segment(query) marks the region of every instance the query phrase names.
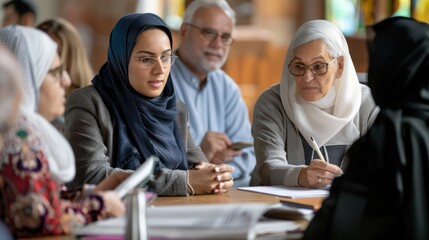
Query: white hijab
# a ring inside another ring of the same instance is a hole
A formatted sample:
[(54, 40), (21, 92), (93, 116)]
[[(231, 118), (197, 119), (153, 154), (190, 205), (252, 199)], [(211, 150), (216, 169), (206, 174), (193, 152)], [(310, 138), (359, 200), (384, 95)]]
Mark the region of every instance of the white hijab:
[(75, 158), (71, 147), (66, 139), (43, 117), (36, 112), (37, 110), (40, 88), (49, 70), (57, 50), (57, 44), (45, 33), (37, 29), (28, 27), (13, 25), (0, 29), (0, 43), (9, 48), (15, 55), (21, 65), (24, 76), (23, 86), (24, 90), (23, 102), (20, 107), (21, 113), (29, 119), (38, 129), (47, 148), (45, 148), (51, 174), (56, 181), (64, 183), (72, 180), (75, 175)]
[[(353, 63), (350, 55), (345, 37), (335, 25), (325, 20), (315, 20), (304, 23), (298, 30), (290, 44), (284, 65), (282, 79), (280, 84), (281, 100), (284, 108), (288, 116), (311, 146), (310, 136), (314, 138), (320, 146), (325, 145), (349, 145), (355, 141), (359, 136), (359, 131), (353, 123), (354, 118), (358, 112), (361, 104), (361, 89)], [(293, 55), (295, 49), (300, 46), (316, 39), (322, 40), (327, 46), (328, 51), (334, 51), (330, 53), (334, 57), (344, 56), (344, 69), (341, 77), (335, 80), (334, 85), (325, 97), (312, 103), (304, 101), (297, 92), (295, 77), (289, 73), (288, 65), (294, 56)], [(327, 107), (331, 111), (326, 111)]]

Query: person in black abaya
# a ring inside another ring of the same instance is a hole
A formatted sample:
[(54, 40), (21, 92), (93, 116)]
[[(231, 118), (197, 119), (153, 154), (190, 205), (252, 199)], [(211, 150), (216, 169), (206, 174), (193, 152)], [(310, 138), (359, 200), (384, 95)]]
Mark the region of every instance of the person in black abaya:
[(368, 81), (374, 99), (380, 110), (376, 120), (366, 135), (353, 144), (348, 153), (349, 161), (347, 171), (333, 182), (330, 195), (324, 202), (305, 232), (305, 239), (429, 239), (429, 80), (429, 25), (409, 18), (401, 17), (392, 17), (372, 26), (372, 36), (368, 40), (369, 60)]

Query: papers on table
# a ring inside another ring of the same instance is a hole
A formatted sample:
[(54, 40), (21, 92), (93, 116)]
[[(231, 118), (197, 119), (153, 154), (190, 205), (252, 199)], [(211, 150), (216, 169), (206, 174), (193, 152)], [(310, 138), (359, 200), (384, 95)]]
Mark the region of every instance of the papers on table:
[[(281, 233), (286, 234), (287, 231), (293, 231), (299, 229), (299, 225), (292, 221), (274, 219), (270, 219), (263, 217), (264, 213), (270, 210), (284, 207), (280, 204), (274, 205), (255, 203), (244, 204), (239, 204), (206, 204), (184, 205), (153, 207), (146, 208), (146, 213), (149, 239), (161, 238), (188, 239), (255, 239), (256, 236), (272, 233)], [(126, 218), (123, 217), (95, 222), (77, 230), (74, 234), (77, 236), (125, 236), (126, 222)]]
[(329, 194), (329, 188), (315, 189), (296, 187), (292, 187), (277, 185), (275, 186), (265, 186), (243, 187), (239, 187), (238, 189), (240, 190), (256, 192), (260, 193), (273, 195), (281, 197), (290, 198), (297, 198), (320, 197), (327, 197)]

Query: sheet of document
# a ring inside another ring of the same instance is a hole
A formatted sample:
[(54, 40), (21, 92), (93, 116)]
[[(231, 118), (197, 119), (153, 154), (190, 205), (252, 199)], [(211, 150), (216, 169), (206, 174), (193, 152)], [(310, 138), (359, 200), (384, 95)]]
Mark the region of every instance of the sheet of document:
[(264, 186), (242, 187), (237, 188), (240, 190), (256, 192), (266, 194), (273, 195), (281, 197), (290, 198), (297, 198), (320, 197), (327, 197), (329, 194), (329, 188), (315, 189), (296, 187), (292, 187), (277, 185), (273, 186)]

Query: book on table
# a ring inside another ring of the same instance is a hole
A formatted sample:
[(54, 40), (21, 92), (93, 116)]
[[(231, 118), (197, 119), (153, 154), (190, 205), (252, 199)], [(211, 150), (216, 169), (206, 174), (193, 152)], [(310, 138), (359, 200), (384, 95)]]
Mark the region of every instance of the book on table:
[[(168, 239), (172, 238), (177, 239), (254, 239), (258, 236), (270, 234), (282, 234), (286, 235), (288, 231), (294, 231), (301, 228), (294, 220), (299, 219), (309, 220), (313, 216), (314, 212), (308, 209), (299, 209), (280, 204), (248, 203), (238, 203), (236, 204), (203, 204), (181, 205), (150, 207), (146, 208), (147, 230), (149, 239)], [(126, 217), (120, 217), (101, 221), (90, 224), (74, 232), (74, 236), (96, 236), (100, 237), (105, 236), (125, 236), (126, 222)]]

